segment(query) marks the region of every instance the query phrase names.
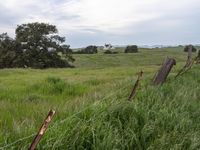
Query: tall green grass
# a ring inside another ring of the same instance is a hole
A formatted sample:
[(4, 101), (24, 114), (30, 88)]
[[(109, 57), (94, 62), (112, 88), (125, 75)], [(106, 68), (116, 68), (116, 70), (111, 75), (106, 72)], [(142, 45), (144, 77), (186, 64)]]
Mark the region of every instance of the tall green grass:
[[(200, 89), (199, 66), (197, 65), (178, 79), (174, 78), (175, 73), (181, 68), (184, 63), (187, 54), (177, 49), (155, 49), (151, 50), (141, 50), (139, 54), (126, 54), (106, 55), (101, 54), (93, 55), (76, 55), (77, 60), (75, 69), (49, 69), (45, 70), (19, 69), (5, 69), (0, 71), (0, 150), (3, 146), (7, 146), (3, 149), (27, 149), (41, 124), (49, 109), (56, 109), (56, 115), (42, 140), (38, 146), (38, 149), (199, 149), (200, 113), (199, 109)], [(155, 87), (150, 84), (152, 78), (166, 56), (175, 57), (177, 61), (177, 64), (170, 75), (168, 81), (163, 86)], [(127, 98), (134, 83), (136, 78), (136, 73), (142, 69), (145, 72), (141, 87), (136, 97), (132, 102), (128, 102)]]
[[(112, 97), (104, 100), (100, 103), (92, 106), (73, 116), (63, 123), (58, 125), (49, 131), (47, 136), (43, 140), (40, 145), (40, 149), (140, 149), (138, 150), (147, 149), (182, 149), (180, 150), (196, 149), (200, 149), (200, 109), (199, 111), (200, 103), (199, 99), (200, 97), (200, 92), (199, 67), (195, 67), (193, 70), (176, 80), (172, 76), (167, 83), (160, 87), (154, 87), (145, 83), (146, 86), (141, 89), (136, 98), (136, 99), (131, 102), (127, 101), (128, 92), (128, 88), (123, 89)], [(51, 142), (47, 141), (51, 138)], [(145, 81), (149, 83), (149, 80)]]

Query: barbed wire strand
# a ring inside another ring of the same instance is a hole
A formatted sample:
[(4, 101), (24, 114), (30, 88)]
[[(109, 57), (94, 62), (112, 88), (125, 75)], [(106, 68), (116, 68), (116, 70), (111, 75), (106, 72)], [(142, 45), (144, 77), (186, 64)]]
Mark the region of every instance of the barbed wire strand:
[[(99, 100), (90, 105), (82, 110), (76, 113), (73, 113), (75, 114), (69, 116), (62, 120), (55, 122), (53, 126), (47, 129), (47, 131), (48, 131), (54, 128), (54, 127), (63, 123), (77, 115), (83, 112), (89, 108), (95, 105), (103, 100), (104, 100), (114, 95), (120, 91), (126, 89), (124, 88), (130, 87), (128, 86), (130, 85), (126, 86), (122, 88), (120, 88), (114, 92), (113, 92), (110, 94), (109, 94), (102, 98), (98, 98), (101, 99), (101, 100)], [(3, 146), (4, 147), (0, 147), (0, 150), (4, 150), (4, 149), (12, 146), (18, 143), (19, 142), (26, 140), (35, 136), (37, 133), (34, 133), (30, 135), (17, 140), (13, 142)]]

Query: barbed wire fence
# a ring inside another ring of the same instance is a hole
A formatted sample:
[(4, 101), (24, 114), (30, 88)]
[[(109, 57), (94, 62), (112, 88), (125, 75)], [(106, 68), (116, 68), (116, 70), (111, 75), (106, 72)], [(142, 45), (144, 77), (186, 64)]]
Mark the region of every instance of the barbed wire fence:
[[(130, 87), (130, 82), (129, 84), (125, 84), (128, 86), (124, 86), (122, 89), (121, 87), (116, 90), (117, 91), (112, 92), (105, 96), (101, 98), (100, 98), (92, 104), (86, 107), (80, 111), (77, 112), (69, 116), (62, 120), (56, 121), (51, 127), (46, 130), (49, 131), (53, 129), (57, 126), (62, 124), (74, 117), (83, 112), (91, 107), (94, 107), (92, 106), (96, 105), (104, 100), (109, 98), (112, 97), (112, 96), (117, 94), (118, 92), (123, 90), (129, 87)], [(32, 133), (34, 134), (31, 134), (25, 137), (19, 139), (13, 142), (8, 144), (1, 147), (0, 146), (0, 150), (5, 150), (3, 149), (8, 148), (15, 145), (20, 142), (27, 140), (34, 137), (37, 133)], [(128, 82), (126, 81), (122, 80), (125, 81), (122, 83)]]
[[(112, 92), (105, 96), (101, 98), (99, 98), (99, 100), (90, 105), (86, 107), (82, 110), (69, 116), (62, 120), (55, 122), (52, 126), (47, 129), (47, 132), (53, 129), (57, 126), (62, 124), (74, 117), (83, 112), (91, 107), (94, 107), (92, 106), (96, 105), (104, 100), (105, 100), (113, 96), (114, 95), (115, 95), (121, 91), (129, 87), (130, 85), (129, 83), (128, 85), (123, 87), (124, 88), (120, 88), (113, 92)], [(7, 148), (14, 146), (18, 143), (29, 139), (34, 137), (35, 135), (36, 137), (37, 132), (34, 133), (19, 139), (13, 142), (8, 144), (1, 147), (0, 146), (0, 150), (5, 150)], [(126, 80), (125, 82), (127, 82)]]

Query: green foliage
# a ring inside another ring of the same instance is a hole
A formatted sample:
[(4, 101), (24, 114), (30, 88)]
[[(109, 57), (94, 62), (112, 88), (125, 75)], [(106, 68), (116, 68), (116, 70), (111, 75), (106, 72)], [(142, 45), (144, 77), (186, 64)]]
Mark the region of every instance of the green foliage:
[(69, 48), (70, 47), (59, 45), (65, 41), (65, 37), (61, 37), (57, 34), (58, 32), (56, 26), (43, 23), (29, 23), (27, 24), (23, 24), (18, 26), (16, 30), (16, 41), (22, 44), (24, 60), (25, 60), (25, 64), (27, 67), (38, 68), (60, 67), (68, 67), (70, 66), (68, 62), (66, 60), (62, 59), (60, 55), (57, 54), (60, 52), (69, 60), (73, 60), (69, 54)]
[[(0, 149), (27, 149), (33, 139), (49, 109), (56, 109), (56, 114), (47, 131), (37, 147), (37, 149), (132, 149), (140, 150), (145, 149), (199, 149), (200, 131), (200, 100), (200, 92), (199, 65), (195, 65), (186, 73), (178, 79), (174, 80), (174, 76), (180, 68), (184, 65), (187, 54), (178, 48), (159, 49), (145, 50), (141, 49), (137, 56), (130, 54), (119, 53), (118, 55), (75, 55), (78, 61), (76, 69), (47, 69), (43, 70), (27, 69), (5, 69), (0, 72), (0, 109), (1, 113), (0, 118)], [(158, 69), (166, 55), (175, 57), (178, 63), (170, 74), (167, 82), (160, 87), (155, 87), (150, 84), (155, 73)], [(136, 72), (140, 71), (142, 68), (145, 72), (140, 89), (137, 93), (136, 97), (132, 102), (126, 101), (137, 78)], [(12, 146), (8, 144), (15, 142)], [(9, 146), (5, 148), (1, 147)]]
[(91, 45), (81, 50), (73, 52), (75, 54), (93, 54), (98, 53), (97, 46), (95, 46)]
[(23, 67), (22, 51), (19, 43), (17, 43), (11, 38), (6, 34), (8, 33), (2, 33), (4, 34), (0, 34), (0, 68), (6, 68), (19, 67)]
[(103, 53), (108, 54), (112, 54), (112, 51), (108, 50), (107, 50)]
[(192, 45), (188, 45), (184, 47), (184, 52), (188, 52), (190, 46), (192, 46), (192, 52), (196, 52), (198, 50)]
[(111, 50), (107, 50), (103, 53), (106, 54), (118, 54), (118, 52), (112, 52)]
[[(104, 68), (111, 67), (109, 68), (116, 67), (134, 67), (141, 66), (139, 67), (145, 66), (148, 64), (150, 69), (151, 67), (151, 66), (155, 64), (160, 65), (162, 61), (167, 57), (165, 56), (176, 58), (177, 62), (182, 61), (180, 62), (184, 62), (186, 57), (186, 53), (184, 53), (182, 48), (176, 47), (175, 48), (171, 48), (151, 49), (139, 49), (140, 53), (137, 53), (137, 55), (132, 55), (132, 53), (124, 53), (124, 48), (115, 49), (118, 53), (119, 54), (111, 55), (107, 55), (109, 54), (102, 55), (101, 51), (97, 54), (90, 55), (90, 54), (81, 55), (77, 54), (72, 56), (77, 60), (74, 63), (75, 66), (79, 68)], [(149, 54), (152, 54), (151, 57), (148, 57)], [(143, 58), (143, 61), (141, 61), (141, 58)]]
[(42, 69), (52, 67), (58, 68), (59, 67), (73, 67), (69, 63), (75, 60), (71, 55), (72, 51), (68, 45), (62, 45), (63, 42), (65, 42), (65, 38), (58, 35), (58, 31), (56, 26), (43, 23), (29, 23), (27, 24), (18, 25), (16, 31), (16, 39), (14, 40), (8, 37), (7, 34), (2, 34), (0, 37), (0, 54), (1, 52), (0, 61), (0, 68), (24, 67), (38, 68)]
[(88, 54), (94, 54), (98, 52), (97, 50), (97, 46), (96, 46), (91, 45), (82, 50), (84, 52)]
[(129, 45), (131, 46), (127, 46), (125, 50), (125, 53), (137, 53), (138, 52), (138, 48), (137, 45)]

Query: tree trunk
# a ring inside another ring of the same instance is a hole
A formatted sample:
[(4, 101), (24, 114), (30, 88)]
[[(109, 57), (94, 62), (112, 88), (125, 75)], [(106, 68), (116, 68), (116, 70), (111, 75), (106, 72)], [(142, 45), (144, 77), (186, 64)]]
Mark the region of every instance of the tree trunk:
[(161, 68), (154, 79), (153, 82), (154, 85), (158, 85), (162, 84), (166, 81), (167, 77), (171, 70), (174, 64), (175, 66), (176, 64), (176, 60), (172, 58), (167, 58), (163, 64)]

